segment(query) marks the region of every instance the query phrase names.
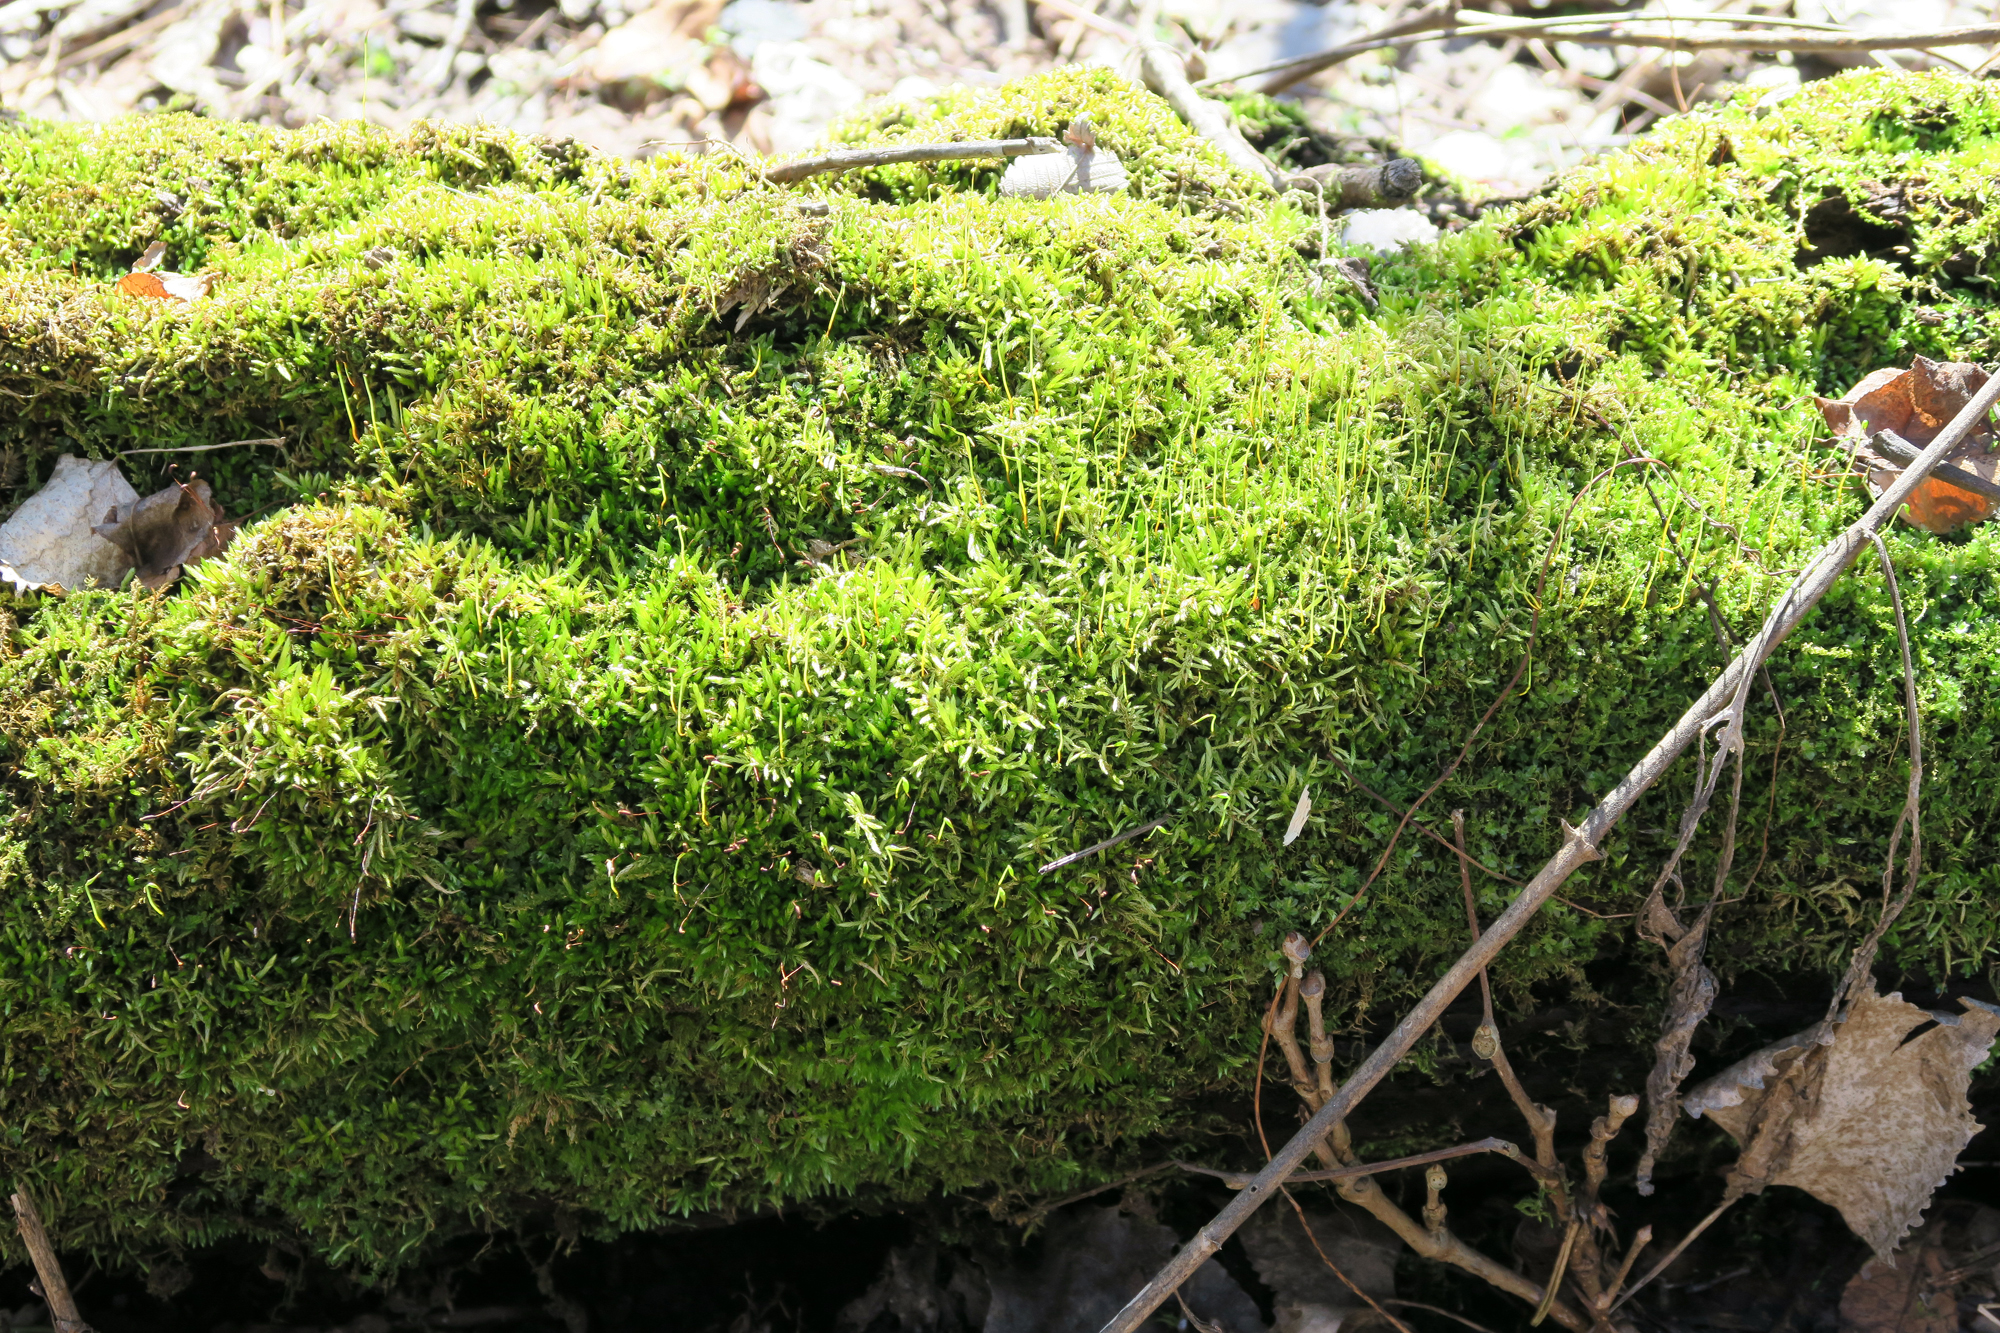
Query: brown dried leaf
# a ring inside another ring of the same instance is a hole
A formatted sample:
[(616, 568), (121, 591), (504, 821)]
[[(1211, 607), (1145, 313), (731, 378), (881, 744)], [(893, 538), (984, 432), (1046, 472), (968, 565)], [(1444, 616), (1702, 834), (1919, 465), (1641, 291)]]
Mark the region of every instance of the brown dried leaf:
[[(1928, 445), (1986, 383), (1987, 373), (1972, 363), (1936, 362), (1917, 355), (1908, 371), (1889, 368), (1873, 371), (1838, 400), (1815, 399), (1834, 436), (1857, 450), (1877, 431), (1890, 430), (1918, 448)], [(1942, 534), (1991, 517), (1996, 508), (1994, 501), (1933, 477), (1917, 488), (1904, 508), (1904, 519), (1928, 531)], [(2000, 477), (2000, 457), (1989, 450), (1993, 437), (1989, 423), (1952, 452), (1949, 462), (1989, 478)], [(1863, 458), (1870, 463), (1869, 484), (1879, 495), (1899, 473), (1899, 469), (1872, 466), (1881, 459)]]
[(702, 69), (711, 51), (705, 38), (724, 6), (718, 0), (662, 0), (607, 32), (584, 62), (582, 73), (599, 85), (665, 76), (684, 84), (692, 72)]
[(1932, 1241), (1934, 1228), (1928, 1225), (1902, 1249), (1895, 1266), (1871, 1260), (1844, 1287), (1839, 1304), (1839, 1333), (1958, 1333), (1955, 1285), (1946, 1279), (1946, 1252)]
[(105, 522), (90, 530), (123, 550), (136, 567), (138, 580), (149, 589), (160, 590), (178, 577), (183, 567), (221, 553), (237, 530), (213, 503), (209, 485), (197, 477), (186, 484), (174, 484), (135, 503), (119, 505), (106, 514)]
[(108, 509), (137, 500), (137, 495), (113, 461), (92, 461), (65, 454), (59, 457), (48, 481), (0, 527), (0, 577), (21, 594), (38, 589), (74, 590), (91, 585), (116, 588), (132, 562), (123, 551), (92, 532), (92, 518)]
[(1970, 1070), (1983, 1060), (2000, 1031), (2000, 1009), (1965, 999), (1963, 1014), (1932, 1013), (1904, 1001), (1899, 994), (1878, 997), (1871, 985), (1859, 993), (1847, 1017), (1818, 1045), (1813, 1030), (1755, 1053), (1693, 1090), (1682, 1103), (1691, 1116), (1706, 1115), (1744, 1145), (1757, 1133), (1768, 1080), (1785, 1074), (1798, 1060), (1810, 1062), (1790, 1107), (1765, 1180), (1802, 1189), (1834, 1207), (1885, 1263), (1928, 1204), (1932, 1191), (1954, 1170), (1957, 1156), (1981, 1127), (1972, 1120), (1966, 1095)]

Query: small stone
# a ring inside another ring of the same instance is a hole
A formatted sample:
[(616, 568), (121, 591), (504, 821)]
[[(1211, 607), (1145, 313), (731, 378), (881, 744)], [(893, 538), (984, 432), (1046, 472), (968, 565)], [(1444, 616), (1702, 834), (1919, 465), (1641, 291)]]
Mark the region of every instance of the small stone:
[(1408, 209), (1372, 209), (1354, 211), (1343, 216), (1341, 245), (1352, 248), (1367, 248), (1383, 254), (1393, 254), (1409, 246), (1429, 244), (1437, 240), (1438, 228), (1420, 214)]

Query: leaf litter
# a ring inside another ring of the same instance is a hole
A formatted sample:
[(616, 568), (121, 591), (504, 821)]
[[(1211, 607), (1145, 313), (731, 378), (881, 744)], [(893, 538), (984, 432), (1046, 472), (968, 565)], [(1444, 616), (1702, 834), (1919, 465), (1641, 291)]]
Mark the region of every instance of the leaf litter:
[(212, 276), (204, 274), (187, 275), (156, 269), (166, 251), (165, 242), (155, 240), (133, 265), (131, 271), (117, 280), (116, 288), (122, 294), (160, 300), (176, 300), (190, 304), (207, 296), (212, 284)]
[[(1967, 1096), (1970, 1072), (1985, 1059), (2000, 1031), (2000, 1008), (1972, 999), (1960, 1000), (1964, 1012), (1929, 1011), (1865, 983), (1846, 1018), (1823, 1033), (1811, 1029), (1759, 1050), (1694, 1089), (1682, 1103), (1691, 1116), (1706, 1116), (1746, 1147), (1771, 1111), (1782, 1117), (1779, 1143), (1766, 1181), (1794, 1186), (1833, 1206), (1886, 1264), (1928, 1204), (1932, 1193), (1956, 1168), (1957, 1156), (1982, 1126), (1973, 1120)], [(1797, 1094), (1774, 1106), (1773, 1089), (1802, 1064)]]
[[(1816, 402), (1837, 443), (1845, 446), (1878, 497), (1918, 451), (1927, 446), (1988, 380), (1985, 371), (1970, 363), (1933, 361), (1918, 354), (1909, 369), (1882, 368), (1870, 373), (1838, 399), (1816, 398)], [(1940, 535), (1990, 518), (2000, 506), (2000, 453), (1996, 453), (1990, 420), (1950, 453), (1947, 464), (1919, 485), (1904, 509), (1906, 520), (1927, 531)]]
[(60, 456), (48, 482), (24, 502), (0, 528), (0, 576), (18, 596), (39, 591), (62, 593), (93, 587), (116, 588), (133, 569), (141, 586), (157, 591), (171, 584), (185, 567), (222, 553), (237, 530), (216, 504), (209, 483), (196, 476), (141, 498), (113, 461)]
[(72, 590), (95, 585), (115, 588), (132, 564), (121, 548), (95, 532), (93, 525), (118, 507), (138, 502), (139, 496), (112, 461), (85, 460), (68, 454), (58, 457), (49, 481), (0, 526), (0, 575), (18, 596), (41, 590)]
[(196, 477), (185, 483), (176, 483), (131, 504), (115, 507), (92, 531), (124, 552), (143, 586), (157, 591), (176, 580), (184, 567), (221, 553), (237, 531), (214, 503), (208, 483)]

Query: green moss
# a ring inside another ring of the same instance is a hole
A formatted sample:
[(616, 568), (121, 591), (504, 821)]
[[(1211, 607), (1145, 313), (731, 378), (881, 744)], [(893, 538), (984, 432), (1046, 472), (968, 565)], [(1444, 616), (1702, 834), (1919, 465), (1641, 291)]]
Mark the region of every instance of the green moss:
[[(1086, 111), (1139, 178), (1132, 196), (999, 201), (991, 168), (887, 169), (817, 187), (821, 217), (724, 156), (629, 166), (480, 129), (262, 131), (170, 116), (100, 128), (0, 127), (0, 229), (16, 265), (0, 292), (0, 444), (25, 495), (59, 455), (285, 435), (284, 450), (129, 458), (142, 490), (194, 457), (235, 510), (274, 509), (166, 596), (91, 591), (11, 612), (0, 657), (0, 1159), (78, 1244), (131, 1254), (247, 1230), (299, 1233), (335, 1261), (392, 1268), (432, 1236), (554, 1205), (624, 1228), (703, 1208), (938, 1189), (1054, 1190), (1157, 1137), (1184, 1144), (1209, 1131), (1203, 1099), (1243, 1088), (1278, 934), (1327, 922), (1362, 882), (1392, 824), (1333, 764), (1406, 801), (1453, 755), (1520, 656), (1552, 538), (1534, 669), (1432, 809), (1466, 808), (1478, 857), (1523, 878), (1723, 661), (1695, 589), (1710, 582), (1739, 637), (1859, 496), (1819, 474), (1810, 393), (1911, 354), (1989, 354), (1987, 278), (1950, 257), (1987, 246), (1999, 100), (1984, 86), (1873, 72), (1680, 122), (1435, 250), (1378, 264), (1379, 313), (1315, 280), (1316, 221), (1238, 181), (1157, 102), (1098, 73), (1065, 72), (847, 128), (847, 137), (1051, 132)], [(1893, 637), (1880, 579), (1857, 574), (1789, 642), (1772, 670), (1788, 722), (1757, 721), (1739, 867), (1768, 857), (1716, 946), (1740, 968), (1826, 968), (1856, 936), (1903, 783)], [(1993, 946), (1996, 536), (1896, 534), (1933, 751), (1926, 886), (1892, 943), (1910, 967), (1981, 967)], [(1463, 944), (1454, 864), (1413, 837), (1320, 955), (1345, 1029), (1392, 1016)], [(1796, 264), (1802, 200), (1908, 181), (1910, 255)], [(1621, 923), (1558, 904), (1502, 960), (1515, 1004), (1631, 947)], [(1651, 795), (1569, 899), (1598, 913), (1626, 912), (1656, 867), (1684, 782)], [(129, 302), (104, 284), (157, 236), (174, 268), (215, 270), (216, 295), (193, 308)], [(1161, 814), (1170, 828), (1054, 876), (1035, 866)], [(1317, 808), (1307, 837), (1279, 846), (1302, 784)], [(167, 221), (154, 194), (199, 182), (201, 204)], [(1590, 485), (1629, 448), (1667, 467)]]

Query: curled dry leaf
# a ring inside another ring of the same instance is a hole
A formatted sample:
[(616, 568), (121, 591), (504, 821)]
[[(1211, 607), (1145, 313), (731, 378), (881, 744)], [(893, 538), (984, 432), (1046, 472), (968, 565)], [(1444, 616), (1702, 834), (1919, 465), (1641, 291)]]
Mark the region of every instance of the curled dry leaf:
[[(1986, 383), (1987, 373), (1971, 363), (1935, 362), (1918, 355), (1909, 370), (1886, 368), (1872, 372), (1839, 399), (1815, 399), (1834, 435), (1867, 467), (1869, 484), (1878, 495), (1900, 472), (1899, 460), (1886, 458), (1868, 446), (1871, 435), (1886, 430), (1922, 450)], [(1991, 517), (2000, 502), (1934, 476), (1919, 486), (1903, 509), (1907, 520), (1933, 533), (1944, 533)], [(1993, 436), (1990, 425), (1979, 430), (1949, 456), (1950, 464), (1989, 482), (2000, 481), (2000, 455), (1992, 451)]]
[(1963, 999), (1963, 1014), (1926, 1011), (1895, 995), (1878, 996), (1871, 985), (1859, 993), (1847, 1017), (1820, 1039), (1817, 1028), (1758, 1051), (1693, 1090), (1682, 1103), (1691, 1116), (1706, 1115), (1744, 1145), (1757, 1133), (1767, 1091), (1799, 1061), (1807, 1061), (1798, 1096), (1778, 1111), (1790, 1117), (1771, 1160), (1767, 1182), (1794, 1186), (1833, 1206), (1885, 1264), (1926, 1207), (1933, 1191), (1955, 1168), (1957, 1156), (1981, 1127), (1972, 1119), (1967, 1097), (1970, 1070), (1983, 1061), (2000, 1031), (2000, 1008)]
[(37, 590), (72, 590), (94, 585), (116, 587), (132, 563), (123, 550), (93, 532), (93, 519), (110, 509), (136, 501), (138, 496), (114, 462), (85, 460), (66, 454), (59, 457), (49, 481), (0, 526), (0, 574), (18, 595)]
[(1097, 145), (1094, 129), (1087, 118), (1077, 118), (1064, 137), (1065, 152), (1016, 157), (1002, 178), (998, 189), (1003, 196), (1043, 199), (1062, 193), (1091, 192), (1122, 193), (1128, 186), (1128, 173), (1118, 155)]
[(160, 300), (178, 300), (188, 304), (208, 295), (212, 280), (208, 275), (185, 275), (156, 270), (166, 248), (165, 242), (155, 241), (132, 267), (132, 271), (118, 280), (116, 287), (122, 294)]
[(183, 567), (221, 553), (237, 530), (213, 503), (208, 483), (196, 477), (186, 484), (175, 484), (141, 500), (117, 506), (106, 513), (104, 522), (90, 530), (119, 548), (137, 570), (137, 578), (147, 588), (157, 590), (175, 581)]
[(1716, 977), (1704, 962), (1705, 946), (1713, 914), (1713, 904), (1704, 907), (1691, 927), (1685, 927), (1665, 901), (1661, 885), (1656, 885), (1641, 910), (1639, 933), (1665, 948), (1672, 977), (1668, 1009), (1656, 1047), (1656, 1063), (1647, 1080), (1648, 1116), (1645, 1147), (1637, 1171), (1637, 1186), (1641, 1195), (1653, 1194), (1652, 1170), (1673, 1133), (1675, 1100), (1682, 1082), (1693, 1070), (1695, 1061), (1691, 1053), (1692, 1037), (1712, 1007), (1720, 988)]

